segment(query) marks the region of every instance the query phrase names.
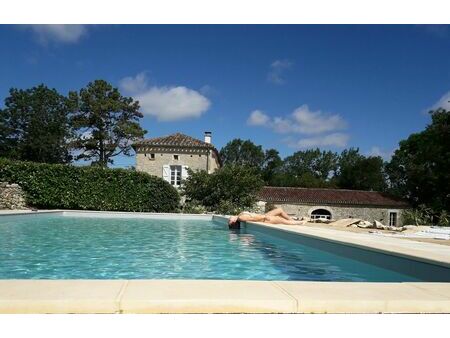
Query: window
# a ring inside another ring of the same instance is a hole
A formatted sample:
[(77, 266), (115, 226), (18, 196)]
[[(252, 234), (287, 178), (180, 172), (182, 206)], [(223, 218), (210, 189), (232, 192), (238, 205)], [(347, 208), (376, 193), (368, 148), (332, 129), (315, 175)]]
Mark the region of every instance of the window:
[(173, 159), (176, 160), (180, 159), (179, 158), (179, 155), (173, 155)]
[(312, 221), (321, 220), (331, 220), (331, 216), (332, 216), (330, 211), (323, 209), (317, 209), (311, 212), (311, 219)]
[(150, 159), (153, 160), (155, 159), (155, 154), (153, 153), (150, 154)]
[(170, 181), (171, 185), (175, 186), (179, 186), (181, 185), (182, 167), (180, 166), (170, 166)]
[(397, 226), (397, 212), (389, 212), (389, 226)]

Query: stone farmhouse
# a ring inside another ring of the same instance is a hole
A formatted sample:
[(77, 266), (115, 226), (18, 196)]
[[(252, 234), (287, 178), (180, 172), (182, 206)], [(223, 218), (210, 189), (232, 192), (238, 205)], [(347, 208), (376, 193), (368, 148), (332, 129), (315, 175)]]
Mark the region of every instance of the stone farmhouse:
[(277, 207), (281, 207), (289, 214), (309, 217), (312, 219), (320, 219), (337, 220), (347, 218), (356, 218), (371, 221), (377, 220), (384, 224), (392, 226), (402, 226), (402, 211), (410, 207), (405, 201), (374, 191), (364, 191), (340, 189), (306, 188), (274, 187), (264, 187), (259, 194), (259, 200), (264, 203), (271, 203)]
[(188, 177), (188, 168), (195, 170), (204, 170), (209, 173), (214, 172), (221, 164), (219, 154), (217, 150), (211, 142), (211, 132), (205, 132), (203, 141), (194, 138), (180, 133), (176, 133), (168, 136), (147, 139), (134, 143), (133, 147), (136, 153), (136, 170), (146, 172), (152, 175), (162, 178), (178, 189), (181, 185), (181, 181)]
[[(378, 220), (384, 224), (396, 226), (402, 225), (401, 215), (403, 210), (410, 206), (404, 201), (397, 199), (379, 192), (335, 189), (274, 187), (264, 187), (259, 193), (259, 205), (270, 203), (278, 207), (282, 207), (289, 214), (299, 216), (306, 216), (312, 219), (319, 219), (336, 220), (346, 218), (357, 218), (371, 221)], [(182, 180), (188, 177), (188, 168), (195, 170), (204, 170), (210, 174), (221, 166), (220, 155), (211, 142), (211, 132), (205, 132), (203, 141), (184, 134), (178, 133), (167, 136), (145, 139), (132, 145), (136, 153), (136, 169), (164, 179), (176, 188), (180, 188)]]

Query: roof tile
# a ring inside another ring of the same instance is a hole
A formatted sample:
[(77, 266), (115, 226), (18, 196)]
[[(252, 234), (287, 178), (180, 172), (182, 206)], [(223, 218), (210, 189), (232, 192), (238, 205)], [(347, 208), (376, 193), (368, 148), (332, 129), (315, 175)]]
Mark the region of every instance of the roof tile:
[(268, 202), (304, 203), (327, 204), (358, 205), (383, 206), (388, 207), (398, 207), (405, 208), (409, 206), (408, 203), (403, 200), (381, 193), (382, 192), (339, 189), (309, 188), (277, 187), (264, 187), (257, 196), (262, 200)]
[(176, 133), (171, 135), (166, 136), (147, 139), (139, 141), (134, 143), (134, 146), (150, 145), (151, 146), (169, 146), (188, 147), (192, 147), (210, 149), (214, 149), (213, 145), (184, 134), (180, 133)]

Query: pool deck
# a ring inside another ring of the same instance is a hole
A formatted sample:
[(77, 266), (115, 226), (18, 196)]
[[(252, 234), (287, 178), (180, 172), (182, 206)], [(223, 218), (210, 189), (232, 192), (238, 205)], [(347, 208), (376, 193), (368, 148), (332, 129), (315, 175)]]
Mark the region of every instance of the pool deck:
[(360, 233), (317, 227), (312, 223), (307, 226), (297, 225), (275, 225), (264, 223), (254, 223), (260, 226), (319, 239), (361, 248), (368, 250), (390, 254), (450, 268), (450, 246), (446, 246), (433, 243), (415, 241), (412, 239), (408, 240), (392, 237), (385, 237), (367, 233)]
[[(450, 283), (381, 283), (272, 281), (187, 280), (0, 280), (0, 313), (450, 313)], [(315, 238), (397, 255), (444, 266), (450, 267), (450, 247), (437, 244), (403, 240), (399, 239), (313, 227), (259, 224), (259, 225)], [(17, 214), (17, 212), (4, 212), (0, 211), (0, 215)], [(145, 214), (151, 217), (160, 217), (165, 215)]]

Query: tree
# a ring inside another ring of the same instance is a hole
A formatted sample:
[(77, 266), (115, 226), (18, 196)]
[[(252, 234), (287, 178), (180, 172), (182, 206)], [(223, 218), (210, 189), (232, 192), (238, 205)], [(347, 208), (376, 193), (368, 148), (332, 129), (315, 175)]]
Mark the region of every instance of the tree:
[(225, 214), (234, 214), (246, 208), (252, 208), (256, 200), (256, 196), (262, 187), (264, 182), (256, 169), (248, 166), (228, 165), (216, 170), (213, 174), (208, 174), (204, 171), (199, 171), (195, 172), (190, 169), (188, 178), (184, 181), (183, 188), (183, 193), (186, 197), (186, 202), (200, 205), (206, 207), (207, 210), (218, 212)]
[(407, 139), (401, 141), (390, 162), (387, 166), (387, 172), (389, 176), (390, 191), (400, 197), (407, 198), (415, 208), (423, 204), (433, 209), (436, 216), (444, 211), (450, 212), (450, 111), (442, 109), (430, 112), (432, 120), (430, 124), (421, 132), (410, 135)]
[(308, 172), (303, 174), (299, 176), (296, 176), (283, 172), (274, 175), (270, 182), (270, 186), (289, 187), (317, 188), (335, 188), (334, 182), (332, 180), (326, 181), (313, 175), (312, 173)]
[(265, 151), (264, 161), (262, 165), (262, 176), (264, 180), (269, 185), (275, 175), (280, 172), (280, 170), (283, 164), (283, 162), (279, 155), (278, 151), (274, 149), (269, 149)]
[(113, 163), (113, 157), (122, 154), (130, 156), (132, 148), (131, 147), (132, 142), (143, 137), (146, 131), (141, 128), (138, 120), (144, 116), (139, 111), (139, 102), (135, 101), (130, 97), (125, 97), (120, 94), (119, 90), (103, 80), (95, 80), (79, 91), (69, 93), (70, 100), (76, 108), (72, 121), (74, 127), (78, 130), (78, 134), (74, 146), (82, 152), (75, 159), (91, 160), (94, 165), (106, 166)]
[(384, 167), (384, 162), (382, 158), (378, 156), (365, 157), (359, 153), (359, 149), (350, 148), (350, 149), (342, 151), (339, 160), (339, 169), (335, 177), (336, 183), (340, 188), (363, 190), (384, 191), (386, 190), (386, 181)]
[(261, 169), (262, 166), (265, 159), (265, 155), (263, 151), (261, 146), (257, 146), (249, 140), (234, 139), (226, 144), (226, 146), (222, 148), (220, 152), (220, 156), (224, 165), (241, 165), (248, 166), (256, 168)]
[(69, 123), (69, 117), (70, 109), (67, 99), (55, 90), (42, 85), (26, 90), (11, 88), (8, 96), (5, 100), (5, 108), (0, 110), (0, 154), (5, 157), (22, 160), (51, 163), (66, 163), (71, 161), (69, 141), (71, 134)]
[(337, 154), (330, 151), (320, 151), (318, 148), (313, 150), (299, 151), (295, 152), (293, 155), (289, 156), (284, 160), (283, 169), (285, 173), (292, 175), (296, 177), (300, 177), (306, 174), (312, 175), (312, 176), (321, 180), (325, 181), (336, 171), (338, 158)]

